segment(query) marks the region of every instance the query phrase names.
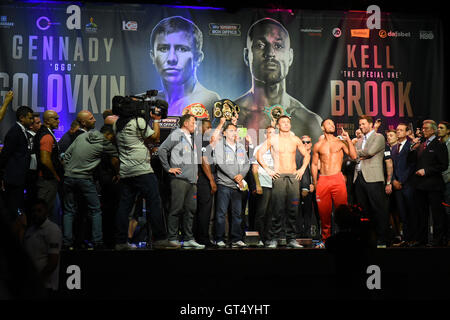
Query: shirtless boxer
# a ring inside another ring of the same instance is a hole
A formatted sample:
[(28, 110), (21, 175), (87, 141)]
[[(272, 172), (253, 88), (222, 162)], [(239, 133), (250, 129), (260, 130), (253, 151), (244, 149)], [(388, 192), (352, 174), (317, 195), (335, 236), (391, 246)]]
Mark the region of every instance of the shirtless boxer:
[[(272, 225), (269, 234), (270, 239), (268, 248), (276, 248), (280, 239), (280, 234), (282, 230), (282, 221), (285, 216), (286, 228), (285, 232), (288, 247), (297, 248), (303, 247), (296, 242), (295, 223), (298, 209), (300, 194), (299, 183), (310, 161), (310, 156), (303, 144), (301, 139), (291, 133), (291, 121), (289, 117), (285, 116), (281, 116), (278, 120), (279, 134), (274, 135), (263, 143), (256, 156), (259, 163), (273, 179), (272, 198), (272, 204), (274, 209), (272, 217)], [(263, 155), (270, 149), (274, 163), (274, 170), (270, 169), (263, 159)], [(301, 168), (297, 169), (296, 164), (296, 152), (297, 148), (303, 156), (303, 162)], [(288, 207), (286, 208), (287, 203), (289, 203)]]
[[(345, 180), (341, 171), (344, 153), (348, 154), (353, 161), (357, 156), (356, 150), (347, 132), (342, 128), (342, 140), (334, 136), (336, 128), (332, 119), (325, 119), (321, 125), (324, 134), (324, 138), (314, 145), (311, 168), (313, 183), (316, 190), (316, 197), (321, 224), (322, 234), (322, 241), (315, 247), (324, 248), (326, 239), (331, 236), (331, 219), (332, 207), (333, 201), (335, 209), (341, 205), (347, 205), (347, 193)], [(320, 179), (318, 180), (318, 167), (320, 159)]]

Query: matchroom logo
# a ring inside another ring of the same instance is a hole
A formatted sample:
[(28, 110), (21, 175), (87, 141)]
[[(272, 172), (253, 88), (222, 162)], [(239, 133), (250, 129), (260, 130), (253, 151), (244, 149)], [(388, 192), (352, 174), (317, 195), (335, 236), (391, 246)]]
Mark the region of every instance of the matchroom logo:
[(370, 36), (370, 29), (351, 29), (351, 37), (369, 38)]

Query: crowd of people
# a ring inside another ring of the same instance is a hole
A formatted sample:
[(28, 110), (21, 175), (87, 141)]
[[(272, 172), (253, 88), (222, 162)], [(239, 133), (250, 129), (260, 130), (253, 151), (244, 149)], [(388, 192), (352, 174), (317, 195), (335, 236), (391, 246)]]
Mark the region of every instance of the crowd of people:
[[(337, 229), (333, 222), (333, 212), (341, 206), (357, 205), (373, 227), (373, 238), (378, 248), (389, 246), (447, 246), (449, 231), (448, 217), (450, 210), (449, 122), (426, 120), (416, 132), (404, 122), (383, 134), (378, 132), (381, 122), (365, 115), (359, 117), (355, 139), (329, 119), (321, 122), (322, 134), (316, 143), (308, 136), (297, 137), (292, 130), (290, 117), (282, 114), (273, 125), (264, 128), (264, 139), (256, 146), (249, 135), (242, 134), (238, 117), (227, 120), (223, 117), (214, 129), (209, 119), (200, 120), (188, 113), (180, 117), (178, 127), (162, 140), (160, 126), (161, 116), (151, 112), (147, 121), (142, 117), (118, 117), (108, 110), (103, 113), (104, 124), (96, 131), (96, 120), (90, 111), (80, 111), (67, 132), (58, 142), (53, 132), (59, 125), (59, 114), (49, 109), (41, 115), (25, 105), (16, 110), (16, 122), (7, 133), (0, 156), (0, 167), (2, 194), (0, 201), (2, 216), (39, 265), (50, 286), (56, 268), (60, 250), (93, 249), (134, 250), (142, 242), (154, 249), (244, 248), (248, 246), (247, 231), (257, 231), (256, 247), (276, 248), (280, 246), (303, 248), (299, 238), (316, 238), (315, 248), (326, 248), (328, 239)], [(10, 91), (0, 112), (1, 117), (14, 96)]]

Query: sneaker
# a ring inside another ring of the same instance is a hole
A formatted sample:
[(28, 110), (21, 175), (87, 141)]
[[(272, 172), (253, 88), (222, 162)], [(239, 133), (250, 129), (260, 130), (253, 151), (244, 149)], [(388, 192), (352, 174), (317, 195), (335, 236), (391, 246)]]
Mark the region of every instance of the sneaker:
[(260, 240), (257, 245), (258, 248), (260, 248), (264, 247), (264, 243)]
[(287, 242), (285, 238), (281, 238), (283, 239), (280, 239), (280, 244), (279, 242), (280, 246), (286, 246), (287, 244)]
[(293, 239), (289, 241), (287, 245), (287, 247), (292, 248), (303, 248), (303, 246), (298, 243), (295, 239)]
[(226, 244), (222, 241), (220, 241), (216, 243), (216, 246), (219, 248), (225, 248), (226, 246)]
[(269, 241), (269, 242), (267, 246), (267, 248), (274, 249), (276, 249), (278, 244), (276, 240), (273, 240)]
[(319, 241), (318, 244), (316, 244), (315, 248), (320, 249), (325, 249), (325, 245), (323, 241)]
[(135, 245), (134, 247), (132, 246), (127, 242), (128, 243), (116, 244), (115, 246), (115, 250), (117, 251), (134, 250), (136, 249)]
[(188, 241), (184, 241), (182, 247), (186, 249), (204, 249), (205, 247), (206, 246), (198, 243), (194, 240), (190, 240)]
[(159, 240), (155, 241), (151, 244), (147, 244), (148, 247), (149, 245), (154, 249), (177, 249), (181, 247), (181, 245), (178, 240), (170, 241), (166, 239), (162, 239), (164, 240)]
[(244, 248), (248, 246), (247, 244), (240, 240), (236, 242), (233, 242), (232, 244), (232, 248)]
[(75, 248), (74, 247), (72, 244), (63, 244), (62, 249), (64, 251), (74, 251)]

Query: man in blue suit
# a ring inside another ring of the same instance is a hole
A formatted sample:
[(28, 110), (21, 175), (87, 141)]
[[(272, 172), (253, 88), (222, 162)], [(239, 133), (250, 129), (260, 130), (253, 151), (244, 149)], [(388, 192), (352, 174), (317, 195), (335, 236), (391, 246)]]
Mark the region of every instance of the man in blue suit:
[(16, 115), (17, 122), (10, 128), (5, 137), (4, 146), (0, 155), (0, 172), (1, 188), (5, 190), (5, 201), (7, 209), (6, 219), (12, 223), (16, 220), (19, 208), (24, 205), (24, 193), (26, 178), (26, 174), (30, 166), (31, 152), (32, 147), (31, 143), (31, 139), (27, 131), (33, 121), (33, 110), (26, 106), (22, 106), (17, 109)]
[(402, 225), (403, 234), (402, 241), (393, 245), (394, 246), (405, 246), (412, 240), (410, 232), (411, 215), (413, 211), (413, 204), (414, 188), (411, 182), (415, 167), (413, 163), (408, 163), (407, 160), (408, 154), (411, 147), (411, 142), (406, 137), (411, 133), (409, 127), (403, 123), (399, 123), (396, 129), (397, 144), (392, 147), (391, 154), (394, 169), (393, 174), (393, 179), (392, 183), (394, 191), (394, 196)]

